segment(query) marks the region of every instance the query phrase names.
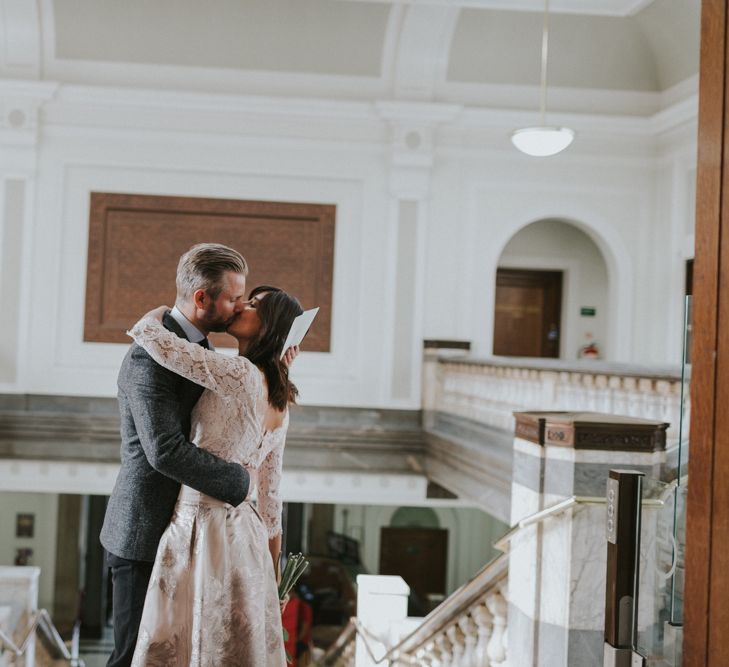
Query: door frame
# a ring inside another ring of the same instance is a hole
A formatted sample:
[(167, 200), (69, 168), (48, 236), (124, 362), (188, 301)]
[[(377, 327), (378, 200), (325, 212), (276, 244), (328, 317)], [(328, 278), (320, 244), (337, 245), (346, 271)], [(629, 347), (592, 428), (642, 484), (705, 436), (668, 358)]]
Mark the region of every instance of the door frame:
[(729, 99), (729, 0), (702, 0), (695, 248), (693, 299), (693, 332), (689, 477), (686, 534), (686, 571), (684, 597), (684, 631), (683, 658), (685, 667), (723, 667), (729, 664), (729, 554), (729, 421), (725, 416), (729, 402)]
[[(493, 279), (494, 291), (496, 286), (497, 273), (499, 269), (546, 271), (559, 271), (563, 272), (562, 283), (562, 299), (559, 324), (560, 330), (560, 338), (559, 359), (570, 359), (571, 349), (576, 359), (577, 350), (581, 343), (576, 333), (578, 328), (578, 291), (577, 287), (580, 283), (580, 264), (579, 260), (533, 256), (512, 256), (498, 263)], [(496, 303), (494, 298), (493, 309), (494, 307), (492, 329), (495, 327), (495, 309)], [(493, 332), (492, 330), (491, 344), (491, 354), (493, 350)], [(603, 355), (606, 346), (603, 342)]]

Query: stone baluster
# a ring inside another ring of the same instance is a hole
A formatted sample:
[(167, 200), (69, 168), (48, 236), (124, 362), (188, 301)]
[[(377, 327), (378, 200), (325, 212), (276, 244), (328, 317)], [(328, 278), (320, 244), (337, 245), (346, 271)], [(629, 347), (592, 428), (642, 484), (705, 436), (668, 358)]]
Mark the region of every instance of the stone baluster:
[(477, 626), (473, 618), (467, 614), (463, 614), (458, 620), (458, 625), (463, 634), (465, 647), (462, 662), (464, 667), (477, 667), (476, 662)]
[(487, 655), (491, 665), (495, 666), (499, 666), (503, 665), (506, 659), (506, 654), (504, 636), (506, 631), (507, 619), (507, 603), (500, 591), (494, 591), (486, 596), (486, 605), (493, 618), (493, 627), (491, 637), (488, 644), (487, 651)]
[(595, 377), (596, 397), (596, 410), (603, 412), (609, 412), (611, 408), (610, 403), (611, 403), (608, 382), (608, 377), (605, 375), (598, 375)]
[(436, 650), (434, 641), (429, 641), (420, 648), (416, 654), (416, 664), (428, 667), (440, 667), (440, 660)]
[(621, 382), (621, 378), (617, 376), (608, 376), (609, 407), (605, 411), (614, 414), (622, 414), (622, 401)]
[(509, 667), (509, 654), (510, 656), (508, 640), (509, 629), (508, 616), (508, 606), (510, 601), (508, 585), (508, 578), (500, 584), (499, 591), (507, 609), (506, 618), (506, 624), (502, 636), (502, 645), (505, 658), (501, 663), (501, 667)]
[[(430, 658), (427, 651), (424, 646), (416, 651), (415, 656), (416, 664), (423, 667), (430, 667), (431, 663)], [(396, 664), (406, 664), (396, 660)]]
[(463, 634), (457, 624), (454, 624), (446, 629), (446, 634), (452, 645), (452, 667), (463, 667), (464, 641)]
[(487, 652), (489, 640), (491, 636), (493, 624), (493, 617), (484, 603), (472, 608), (471, 615), (477, 626), (477, 631), (478, 635), (476, 653), (476, 659), (474, 664), (478, 667), (488, 667), (490, 663)]
[(439, 663), (440, 667), (453, 667), (451, 643), (445, 633), (443, 632), (436, 637), (437, 652), (440, 656), (440, 660)]

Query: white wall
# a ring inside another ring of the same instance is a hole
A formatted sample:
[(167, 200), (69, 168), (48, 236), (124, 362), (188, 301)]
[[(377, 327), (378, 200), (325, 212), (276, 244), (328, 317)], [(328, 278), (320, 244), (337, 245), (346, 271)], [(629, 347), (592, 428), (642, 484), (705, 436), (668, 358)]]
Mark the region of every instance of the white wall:
[(692, 110), (669, 121), (689, 130), (667, 140), (662, 154), (657, 154), (657, 120), (575, 117), (579, 137), (568, 151), (554, 158), (537, 160), (518, 154), (508, 143), (508, 131), (518, 117), (433, 104), (294, 100), (61, 86), (51, 102), (49, 84), (28, 85), (38, 109), (37, 124), (0, 134), (0, 253), (6, 258), (0, 276), (4, 297), (3, 319), (17, 343), (0, 357), (0, 391), (111, 396), (125, 345), (82, 342), (90, 191), (101, 191), (334, 203), (337, 207), (332, 344), (331, 354), (303, 354), (293, 370), (305, 404), (419, 407), (419, 358), (423, 337), (472, 340), (476, 354), (491, 354), (495, 271), (505, 245), (520, 229), (537, 220), (556, 217), (576, 226), (591, 238), (604, 257), (611, 290), (603, 312), (605, 358), (648, 363), (675, 362), (675, 341), (680, 338), (680, 281), (674, 277), (683, 270), (696, 117)]
[[(647, 262), (653, 255), (654, 170), (650, 160), (634, 158), (621, 161), (612, 157), (580, 156), (567, 152), (548, 161), (531, 159), (511, 153), (495, 156), (490, 160), (454, 153), (452, 159), (444, 161), (437, 175), (444, 185), (434, 191), (434, 206), (443, 222), (439, 225), (433, 222), (429, 239), (429, 264), (439, 263), (450, 270), (429, 275), (428, 291), (436, 302), (448, 301), (456, 316), (446, 318), (436, 311), (426, 320), (426, 329), (432, 337), (472, 339), (478, 354), (489, 355), (492, 349), (495, 275), (500, 255), (508, 242), (522, 227), (539, 220), (557, 218), (570, 222), (590, 236), (605, 258), (611, 288), (605, 350), (607, 359), (629, 361), (644, 360), (656, 312), (645, 308), (645, 303), (665, 299), (665, 278), (676, 268), (669, 260), (657, 267), (661, 293), (652, 292), (654, 267)], [(667, 324), (666, 312), (658, 319)]]
[[(33, 548), (33, 555), (29, 564), (40, 567), (41, 571), (39, 582), (39, 607), (53, 610), (53, 601), (56, 552), (58, 498), (57, 494), (1, 492), (0, 497), (0, 565), (14, 565), (17, 548)], [(16, 537), (16, 517), (18, 513), (35, 515), (34, 538)]]
[[(473, 576), (482, 567), (498, 554), (492, 546), (495, 541), (506, 533), (509, 527), (481, 510), (465, 507), (441, 507), (430, 507), (438, 516), (440, 527), (448, 530), (447, 588), (448, 595)], [(334, 531), (342, 532), (360, 541), (363, 565), (371, 575), (379, 573), (381, 527), (391, 526), (391, 518), (399, 507), (393, 506), (350, 505), (336, 505), (335, 510)], [(346, 510), (347, 516), (347, 529), (344, 531), (344, 514)]]
[[(587, 341), (586, 334), (590, 334), (603, 355), (607, 354), (606, 343), (608, 332), (607, 312), (609, 291), (609, 283), (606, 265), (598, 247), (585, 233), (572, 225), (556, 220), (546, 220), (533, 223), (517, 232), (508, 242), (498, 262), (498, 267), (541, 270), (558, 270), (563, 272), (560, 350), (560, 357), (564, 359), (576, 359), (578, 351)], [(596, 316), (581, 316), (581, 307), (595, 308)]]

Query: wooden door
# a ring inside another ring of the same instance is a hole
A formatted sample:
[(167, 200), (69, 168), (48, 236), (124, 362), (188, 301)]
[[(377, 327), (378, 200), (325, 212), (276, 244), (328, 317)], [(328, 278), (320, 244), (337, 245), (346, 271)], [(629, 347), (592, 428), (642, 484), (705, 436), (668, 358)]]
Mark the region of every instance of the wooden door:
[(384, 527), (381, 530), (380, 563), (380, 575), (398, 575), (403, 578), (422, 603), (426, 603), (428, 593), (445, 595), (446, 588), (448, 534), (447, 529)]
[(499, 356), (538, 357), (559, 358), (560, 340), (562, 284), (562, 271), (536, 271), (516, 269), (498, 269), (496, 281), (496, 295), (493, 354)]

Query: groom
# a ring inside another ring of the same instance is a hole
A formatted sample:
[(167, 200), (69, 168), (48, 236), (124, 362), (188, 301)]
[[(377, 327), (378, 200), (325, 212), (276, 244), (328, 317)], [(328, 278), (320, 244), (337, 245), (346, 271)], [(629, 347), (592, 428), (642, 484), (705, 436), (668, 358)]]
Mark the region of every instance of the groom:
[[(133, 344), (124, 358), (118, 377), (118, 397), (121, 420), (121, 468), (107, 508), (100, 539), (107, 552), (107, 560), (112, 572), (113, 598), (114, 649), (106, 667), (130, 666), (133, 656), (147, 588), (159, 540), (171, 519), (181, 483), (235, 507), (246, 499), (250, 483), (249, 473), (241, 465), (227, 462), (195, 446), (189, 439), (192, 409), (203, 392), (203, 388), (160, 366), (139, 345)], [(244, 306), (247, 265), (240, 253), (223, 245), (206, 243), (194, 246), (180, 258), (176, 277), (177, 292), (176, 307), (164, 317), (164, 326), (181, 337), (210, 349), (207, 333), (225, 330)]]

